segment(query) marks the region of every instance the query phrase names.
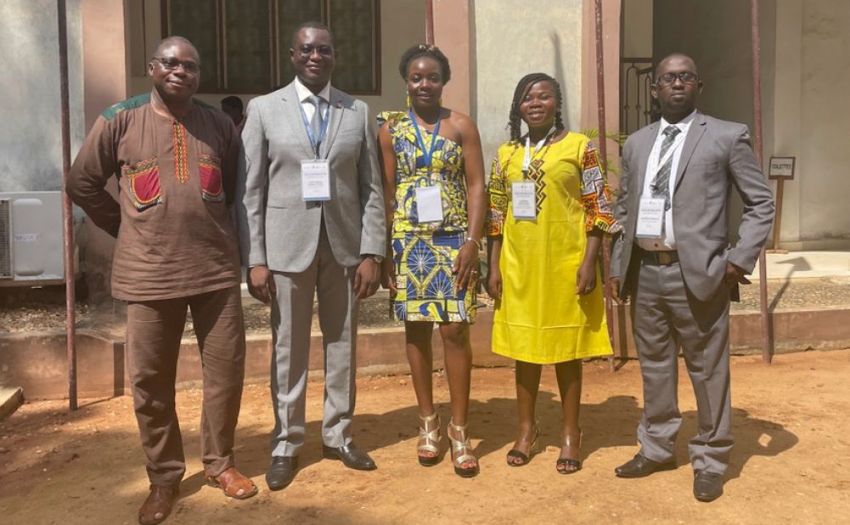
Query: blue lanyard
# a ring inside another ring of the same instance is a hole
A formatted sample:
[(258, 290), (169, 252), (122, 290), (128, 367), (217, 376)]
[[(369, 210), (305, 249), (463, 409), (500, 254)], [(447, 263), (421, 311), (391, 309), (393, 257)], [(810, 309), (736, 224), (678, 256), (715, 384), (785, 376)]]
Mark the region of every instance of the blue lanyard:
[[(299, 107), (304, 125), (309, 139), (317, 158), (319, 158), (319, 149), (326, 136), (328, 126), (329, 106), (326, 108), (321, 129), (318, 144), (313, 133), (312, 127), (307, 119), (303, 108), (303, 104), (299, 103)], [(318, 106), (315, 111), (319, 111)]]
[(424, 141), (412, 109), (411, 107), (408, 111), (409, 115), (415, 129), (417, 140), (417, 144), (420, 150), (422, 150), (424, 162), (426, 167), (430, 167), (434, 150), (436, 149), (436, 144), (440, 127), (441, 120), (439, 116), (432, 134), (432, 139), (430, 148), (426, 153)]

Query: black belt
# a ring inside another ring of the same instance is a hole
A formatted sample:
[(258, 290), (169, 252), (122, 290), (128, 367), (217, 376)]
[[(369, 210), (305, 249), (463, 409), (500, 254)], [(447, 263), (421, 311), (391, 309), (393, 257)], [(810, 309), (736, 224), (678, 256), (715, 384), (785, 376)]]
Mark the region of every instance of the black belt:
[(666, 266), (679, 262), (678, 251), (651, 251), (640, 249), (640, 251), (643, 261), (647, 264), (658, 266)]

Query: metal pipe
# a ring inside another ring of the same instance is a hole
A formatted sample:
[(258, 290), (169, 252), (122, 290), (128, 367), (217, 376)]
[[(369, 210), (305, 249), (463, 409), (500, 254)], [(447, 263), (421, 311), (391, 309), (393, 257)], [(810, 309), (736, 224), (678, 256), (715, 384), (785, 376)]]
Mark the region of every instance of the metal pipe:
[[(754, 129), (754, 149), (759, 165), (763, 167), (762, 142), (762, 115), (761, 92), (760, 57), (759, 12), (759, 0), (751, 0), (751, 28), (752, 44), (753, 78)], [(759, 256), (759, 276), (762, 341), (762, 356), (765, 363), (770, 364), (772, 359), (772, 346), (770, 326), (770, 315), (768, 308), (767, 270), (765, 251), (763, 247)]]
[[(607, 146), (604, 78), (604, 67), (602, 21), (602, 0), (595, 0), (596, 51), (598, 116), (600, 167), (604, 177), (607, 172)], [(613, 304), (605, 284), (610, 273), (610, 239), (606, 238), (602, 242), (603, 262), (603, 275), (602, 282), (609, 340), (613, 349), (614, 344), (613, 327)], [(610, 371), (616, 370), (613, 355), (608, 360)]]
[(434, 28), (434, 11), (433, 0), (425, 0), (426, 30), (426, 44), (430, 45), (434, 45), (435, 41)]
[[(69, 407), (71, 411), (77, 410), (77, 367), (75, 339), (75, 295), (74, 240), (72, 203), (67, 193), (63, 192), (63, 225), (64, 255), (64, 275), (66, 291), (66, 329), (68, 368), (69, 392)], [(71, 163), (69, 92), (68, 69), (67, 8), (65, 0), (58, 0), (58, 31), (60, 74), (61, 129), (63, 172), (63, 189), (67, 184)]]

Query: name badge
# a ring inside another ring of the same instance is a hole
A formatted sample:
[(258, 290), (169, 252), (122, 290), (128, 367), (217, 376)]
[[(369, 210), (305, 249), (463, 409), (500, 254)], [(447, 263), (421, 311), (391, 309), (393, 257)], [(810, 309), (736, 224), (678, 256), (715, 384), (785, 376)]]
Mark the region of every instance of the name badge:
[(523, 182), (512, 182), (512, 194), (513, 214), (515, 219), (536, 219), (536, 186), (534, 182), (527, 181)]
[(438, 185), (426, 187), (419, 187), (415, 188), (415, 197), (417, 206), (418, 218), (418, 223), (442, 222), (443, 218), (443, 213), (441, 193), (441, 188), (439, 184)]
[(328, 201), (331, 199), (329, 170), (329, 162), (326, 160), (301, 160), (302, 198), (303, 201)]
[(665, 199), (657, 198), (642, 198), (640, 201), (638, 217), (635, 236), (641, 238), (661, 238), (662, 234), (665, 217)]

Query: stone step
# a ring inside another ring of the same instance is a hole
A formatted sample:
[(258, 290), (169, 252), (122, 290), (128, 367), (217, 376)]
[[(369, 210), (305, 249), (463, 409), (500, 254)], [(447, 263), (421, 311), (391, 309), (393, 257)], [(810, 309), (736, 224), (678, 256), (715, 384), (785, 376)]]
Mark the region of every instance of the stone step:
[(10, 387), (0, 386), (0, 420), (2, 420), (14, 413), (23, 403), (24, 399), (22, 387)]

